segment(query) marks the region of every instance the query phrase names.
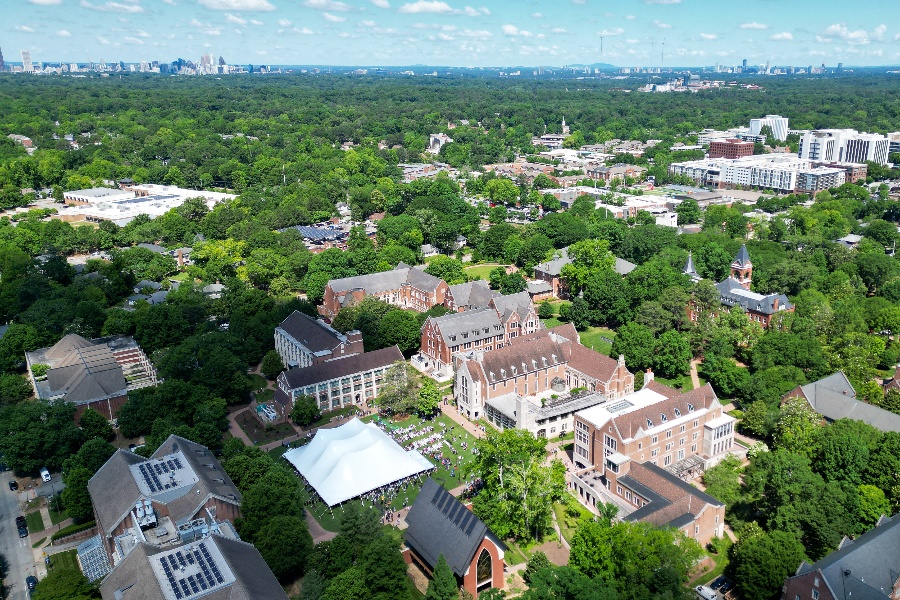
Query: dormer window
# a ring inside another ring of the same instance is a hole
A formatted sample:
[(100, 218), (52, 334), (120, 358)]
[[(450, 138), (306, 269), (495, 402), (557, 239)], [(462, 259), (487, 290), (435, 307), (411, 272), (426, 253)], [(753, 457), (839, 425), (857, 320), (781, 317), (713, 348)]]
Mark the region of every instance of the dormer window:
[(646, 419), (648, 429), (653, 427), (654, 426), (652, 420), (648, 418), (647, 421)]
[(495, 375), (493, 371), (489, 372), (489, 376), (492, 381), (496, 380), (496, 376)]
[(674, 413), (676, 417), (680, 417), (681, 416), (681, 412), (680, 409), (676, 408), (674, 409)]
[(456, 335), (451, 335), (449, 339), (451, 340), (449, 341), (456, 341)]
[(668, 420), (666, 415), (661, 413), (661, 422), (665, 423)]
[(694, 411), (694, 407), (692, 404), (688, 403), (687, 407), (689, 412), (693, 412)]
[(484, 328), (483, 331), (484, 334), (488, 334), (489, 332), (489, 328)]
[(501, 377), (504, 378), (505, 378), (506, 374), (506, 370), (505, 369), (501, 369)]

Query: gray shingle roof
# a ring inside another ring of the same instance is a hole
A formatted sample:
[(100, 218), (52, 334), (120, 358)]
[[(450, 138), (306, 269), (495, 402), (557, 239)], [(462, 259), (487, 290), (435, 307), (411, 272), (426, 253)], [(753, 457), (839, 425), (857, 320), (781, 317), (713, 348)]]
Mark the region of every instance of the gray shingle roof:
[(752, 264), (745, 244), (743, 244), (739, 250), (733, 263), (742, 266), (752, 266)]
[(843, 597), (843, 590), (846, 589), (848, 598), (867, 600), (883, 600), (890, 597), (893, 585), (900, 572), (900, 518), (895, 517), (883, 519), (879, 525), (859, 537), (851, 543), (846, 543), (839, 549), (813, 565), (804, 564), (797, 570), (797, 575), (802, 575), (813, 571), (820, 570), (832, 591), (837, 593), (837, 597)]
[(629, 521), (648, 521), (658, 525), (668, 525), (674, 527), (680, 527), (692, 521), (704, 505), (723, 506), (723, 502), (692, 486), (666, 470), (649, 462), (632, 464), (628, 474), (620, 478), (621, 482), (648, 500), (646, 504), (624, 518)]
[(487, 307), (491, 299), (500, 295), (499, 292), (490, 289), (487, 282), (483, 280), (476, 280), (466, 283), (449, 286), (454, 302), (457, 307), (465, 308), (469, 310), (474, 309)]
[(294, 339), (302, 344), (313, 353), (330, 350), (338, 346), (347, 338), (321, 321), (295, 310), (292, 314), (283, 320), (279, 327)]
[[(490, 337), (505, 334), (504, 330), (496, 311), (490, 307), (441, 316), (433, 319), (434, 324), (438, 327), (445, 343), (449, 346), (459, 345), (465, 342), (479, 341)], [(468, 333), (468, 338), (463, 338), (463, 333)]]
[[(803, 396), (816, 411), (830, 421), (845, 418), (862, 421), (882, 431), (900, 432), (900, 415), (870, 404), (856, 398), (856, 392), (842, 371), (812, 383), (800, 387)], [(784, 397), (797, 395), (794, 391)]]
[(785, 294), (774, 294), (763, 295), (745, 289), (736, 279), (730, 277), (716, 285), (720, 295), (720, 301), (727, 306), (739, 306), (746, 310), (769, 315), (789, 309), (793, 306)]
[(285, 371), (280, 375), (279, 379), (283, 377), (290, 389), (298, 389), (310, 385), (383, 367), (388, 367), (398, 361), (405, 360), (397, 345), (391, 347), (333, 360), (303, 368), (298, 368)]
[(487, 526), (476, 516), (432, 479), (428, 477), (407, 516), (406, 543), (434, 568), (441, 554), (450, 568), (457, 576), (463, 576), (469, 568), (477, 550), (485, 536), (489, 533)]
[(406, 281), (409, 268), (398, 268), (394, 270), (366, 275), (362, 275), (332, 280), (328, 284), (334, 292), (339, 293), (345, 292), (356, 289), (362, 289), (368, 294), (376, 294), (395, 289), (399, 289)]
[[(541, 263), (534, 267), (535, 273), (541, 272), (551, 276), (559, 276), (563, 267), (567, 264), (571, 264), (572, 260), (568, 257), (567, 248), (562, 248), (560, 257)], [(616, 257), (613, 268), (615, 272), (623, 276), (628, 274), (636, 268), (635, 264), (623, 259)]]

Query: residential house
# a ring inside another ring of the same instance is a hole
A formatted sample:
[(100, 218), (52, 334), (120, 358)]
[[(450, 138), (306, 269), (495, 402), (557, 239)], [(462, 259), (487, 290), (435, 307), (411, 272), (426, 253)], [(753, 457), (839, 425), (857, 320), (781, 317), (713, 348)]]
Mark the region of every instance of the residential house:
[(794, 397), (802, 398), (829, 423), (843, 418), (862, 421), (882, 431), (900, 432), (900, 415), (865, 402), (857, 397), (857, 393), (843, 372), (839, 372), (814, 382), (796, 388), (784, 396), (782, 401)]
[(331, 320), (341, 308), (361, 302), (366, 296), (374, 296), (392, 305), (421, 312), (425, 312), (437, 305), (442, 305), (451, 310), (456, 309), (449, 286), (442, 280), (426, 273), (422, 270), (400, 263), (394, 270), (333, 280), (326, 285), (322, 304), (319, 308), (319, 313)]
[(320, 319), (316, 319), (294, 310), (275, 330), (275, 348), (281, 358), (283, 365), (288, 369), (298, 367), (302, 368), (328, 361), (345, 357), (364, 352), (361, 331), (350, 331), (345, 334), (337, 331)]
[(883, 516), (874, 528), (853, 540), (844, 538), (836, 551), (813, 564), (802, 562), (793, 576), (786, 579), (780, 596), (782, 600), (882, 600), (897, 599), (900, 594), (900, 518)]
[(212, 452), (206, 447), (173, 434), (148, 459), (127, 450), (119, 450), (89, 479), (88, 486), (99, 536), (111, 567), (117, 565), (135, 549), (143, 544), (165, 546), (201, 536), (203, 527), (229, 531), (234, 520), (240, 517), (241, 494)]
[(648, 170), (643, 166), (619, 163), (612, 166), (598, 165), (589, 166), (585, 171), (587, 178), (603, 181), (607, 183), (614, 179), (624, 182), (626, 177), (637, 180)]
[[(111, 420), (125, 402), (130, 391), (157, 385), (158, 381), (156, 371), (149, 359), (132, 337), (121, 335), (89, 340), (77, 334), (68, 334), (52, 347), (39, 349), (25, 354), (29, 377), (38, 398), (45, 400), (61, 400), (75, 404), (79, 415), (88, 408), (96, 410)], [(40, 368), (35, 372), (36, 365), (45, 365)]]
[(459, 585), (475, 598), (487, 589), (504, 587), (504, 558), (506, 546), (473, 512), (432, 479), (428, 477), (406, 517), (407, 528), (405, 532), (404, 558), (408, 564), (415, 563), (428, 574), (432, 575), (439, 558), (443, 556)]
[(274, 399), (283, 416), (290, 414), (296, 399), (301, 396), (311, 396), (317, 400), (321, 410), (330, 410), (352, 405), (361, 405), (377, 396), (386, 370), (394, 363), (405, 360), (397, 345), (375, 351), (356, 354), (337, 360), (331, 360), (303, 368), (290, 369), (281, 373), (278, 377)]

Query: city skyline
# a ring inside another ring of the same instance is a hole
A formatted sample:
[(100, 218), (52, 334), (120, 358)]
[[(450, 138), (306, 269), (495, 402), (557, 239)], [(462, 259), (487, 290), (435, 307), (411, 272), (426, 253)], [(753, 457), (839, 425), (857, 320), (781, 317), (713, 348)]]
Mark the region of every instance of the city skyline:
[(900, 64), (900, 5), (867, 0), (854, 4), (802, 0), (787, 5), (758, 0), (728, 6), (727, 14), (709, 9), (715, 6), (707, 0), (644, 0), (619, 3), (597, 0), (567, 0), (563, 2), (483, 0), (469, 4), (439, 0), (20, 0), (7, 10), (0, 38), (7, 62), (17, 62), (22, 50), (29, 51), (33, 62), (172, 61), (179, 57), (192, 60), (209, 52), (233, 64), (403, 65), (420, 64), (457, 66), (550, 65), (607, 63), (619, 66), (693, 66), (757, 64), (834, 65), (878, 66)]

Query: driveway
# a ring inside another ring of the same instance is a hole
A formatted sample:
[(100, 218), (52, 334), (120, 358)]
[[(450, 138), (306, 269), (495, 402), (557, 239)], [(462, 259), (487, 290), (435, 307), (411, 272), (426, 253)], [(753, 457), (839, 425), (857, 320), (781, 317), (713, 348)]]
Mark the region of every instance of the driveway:
[(8, 599), (13, 600), (27, 600), (28, 594), (25, 585), (25, 580), (28, 575), (35, 574), (35, 565), (33, 561), (33, 554), (29, 538), (20, 539), (15, 524), (15, 517), (22, 514), (19, 502), (19, 494), (9, 490), (8, 483), (13, 477), (11, 472), (0, 473), (0, 552), (9, 564), (8, 576), (5, 581), (9, 591)]

